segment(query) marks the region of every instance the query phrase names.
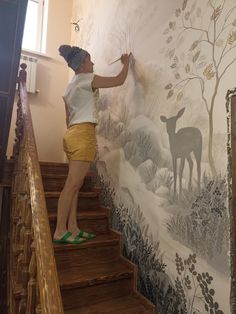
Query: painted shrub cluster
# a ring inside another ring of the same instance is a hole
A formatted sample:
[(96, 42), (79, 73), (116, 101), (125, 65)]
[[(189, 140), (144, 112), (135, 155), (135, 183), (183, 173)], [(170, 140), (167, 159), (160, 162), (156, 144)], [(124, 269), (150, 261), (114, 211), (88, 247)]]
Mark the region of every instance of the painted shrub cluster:
[(138, 266), (138, 288), (141, 293), (153, 302), (156, 306), (157, 313), (162, 314), (185, 314), (201, 313), (197, 308), (199, 298), (204, 306), (205, 311), (214, 314), (223, 314), (218, 302), (214, 299), (215, 292), (211, 285), (213, 278), (208, 272), (198, 272), (196, 268), (197, 261), (195, 254), (190, 254), (187, 259), (183, 259), (176, 253), (175, 263), (177, 272), (177, 276), (173, 284), (165, 271), (166, 266), (163, 262), (163, 254), (160, 249), (160, 242), (155, 243), (148, 236), (148, 227), (142, 213), (139, 208), (133, 209), (132, 212), (121, 203), (117, 206), (114, 202), (114, 198), (115, 192), (110, 183), (105, 181), (103, 176), (98, 176), (97, 182), (102, 188), (101, 198), (104, 205), (112, 209), (112, 227), (123, 234), (124, 244), (124, 254), (127, 258)]

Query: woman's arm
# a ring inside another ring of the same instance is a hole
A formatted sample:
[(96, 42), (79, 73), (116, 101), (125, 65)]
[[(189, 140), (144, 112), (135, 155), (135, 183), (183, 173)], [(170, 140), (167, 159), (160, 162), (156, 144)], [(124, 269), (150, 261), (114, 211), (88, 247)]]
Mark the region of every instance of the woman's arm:
[(69, 120), (69, 114), (68, 107), (66, 103), (64, 97), (63, 99), (65, 104), (66, 118), (66, 124), (68, 128)]
[(129, 65), (129, 59), (131, 55), (132, 54), (123, 54), (121, 58), (121, 62), (123, 63), (123, 67), (121, 71), (117, 76), (111, 77), (104, 77), (96, 75), (95, 75), (93, 80), (92, 83), (92, 87), (94, 90), (100, 88), (108, 88), (122, 85), (124, 82), (127, 76)]

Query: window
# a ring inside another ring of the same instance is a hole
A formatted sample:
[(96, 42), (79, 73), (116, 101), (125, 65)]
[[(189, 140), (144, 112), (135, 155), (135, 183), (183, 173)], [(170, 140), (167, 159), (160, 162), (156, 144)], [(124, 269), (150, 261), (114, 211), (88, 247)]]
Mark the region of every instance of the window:
[(33, 51), (46, 53), (46, 40), (47, 18), (47, 11), (48, 5), (47, 0), (28, 0), (28, 3), (26, 15), (24, 32), (22, 45), (22, 49), (32, 50)]

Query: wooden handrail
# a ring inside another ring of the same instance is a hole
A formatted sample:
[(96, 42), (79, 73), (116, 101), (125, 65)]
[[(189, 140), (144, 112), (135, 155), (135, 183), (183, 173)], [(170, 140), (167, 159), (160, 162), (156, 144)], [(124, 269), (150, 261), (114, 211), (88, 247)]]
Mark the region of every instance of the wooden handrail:
[[(21, 214), (15, 211), (14, 216), (16, 221), (15, 226), (24, 225), (24, 233), (27, 228), (29, 234), (32, 230), (33, 245), (29, 240), (21, 240), (27, 242), (31, 245), (31, 258), (24, 257), (20, 258), (20, 254), (17, 255), (18, 260), (23, 261), (22, 266), (28, 259), (28, 278), (31, 278), (31, 286), (36, 280), (37, 284), (39, 297), (38, 304), (36, 300), (33, 304), (28, 304), (26, 300), (36, 299), (36, 293), (30, 292), (32, 296), (29, 295), (29, 282), (27, 287), (22, 283), (23, 290), (22, 305), (26, 312), (30, 314), (33, 307), (36, 313), (51, 314), (64, 314), (62, 303), (56, 266), (53, 249), (45, 199), (39, 162), (32, 122), (31, 114), (28, 101), (26, 86), (26, 78), (25, 67), (22, 67), (20, 74), (19, 86), (20, 104), (18, 104), (20, 115), (20, 122), (17, 122), (18, 126), (16, 130), (22, 139), (17, 139), (14, 151), (15, 155), (18, 155), (19, 162), (25, 161), (23, 167), (18, 168), (18, 172), (22, 176), (25, 170), (28, 181), (28, 188), (30, 196), (31, 213), (27, 215), (23, 215), (32, 221), (31, 229), (27, 227), (28, 223), (22, 221)], [(17, 175), (13, 188), (13, 192), (18, 189), (17, 184)], [(17, 238), (18, 232), (17, 226), (13, 232), (13, 237)], [(33, 266), (36, 259), (36, 270), (35, 275)], [(20, 190), (19, 197), (25, 193)], [(20, 233), (23, 233), (21, 228)]]

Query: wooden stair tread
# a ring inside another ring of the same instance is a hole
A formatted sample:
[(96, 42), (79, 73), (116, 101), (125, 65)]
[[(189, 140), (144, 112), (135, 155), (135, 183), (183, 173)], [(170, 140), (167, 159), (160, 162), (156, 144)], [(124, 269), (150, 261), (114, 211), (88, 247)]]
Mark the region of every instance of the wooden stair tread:
[[(102, 207), (98, 207), (98, 209), (94, 210), (82, 210), (77, 212), (77, 217), (79, 220), (84, 219), (104, 218), (108, 216), (108, 209)], [(55, 220), (57, 217), (57, 213), (48, 213), (48, 216), (50, 220)]]
[[(55, 173), (43, 172), (42, 175), (42, 177), (47, 178), (57, 178), (55, 179), (62, 178), (66, 178), (67, 176), (67, 174), (63, 173)], [(95, 176), (94, 172), (90, 171), (86, 174), (86, 177), (93, 177)]]
[(117, 245), (119, 242), (119, 238), (116, 233), (111, 232), (109, 232), (105, 234), (98, 234), (94, 239), (88, 240), (87, 241), (83, 243), (78, 245), (70, 244), (53, 244), (54, 246), (54, 250), (55, 252), (64, 251), (66, 256), (68, 253), (68, 251), (72, 251), (79, 250), (86, 248), (93, 247), (99, 247), (104, 246)]
[(55, 166), (60, 167), (67, 166), (68, 168), (68, 163), (64, 162), (54, 162), (50, 161), (52, 162), (48, 161), (39, 161), (41, 167), (42, 166), (46, 166), (44, 165), (49, 166)]
[(153, 311), (148, 310), (139, 300), (139, 299), (134, 296), (130, 295), (131, 296), (125, 296), (102, 302), (92, 305), (90, 305), (76, 309), (67, 310), (66, 309), (65, 314), (146, 314), (153, 313)]
[(80, 287), (85, 287), (103, 283), (106, 282), (118, 280), (125, 278), (131, 278), (133, 275), (133, 271), (128, 268), (124, 263), (119, 260), (115, 263), (113, 262), (97, 264), (96, 263), (67, 269), (61, 269), (59, 273), (58, 273), (60, 285), (62, 289), (70, 289)]
[[(50, 173), (51, 174), (55, 174), (56, 178), (59, 173), (62, 174), (66, 174), (67, 176), (68, 170), (68, 163), (54, 162), (42, 162), (41, 160), (40, 165), (42, 175)], [(88, 172), (87, 174), (93, 174), (97, 171), (95, 171), (91, 168)]]
[[(86, 192), (82, 191), (79, 192), (79, 197), (89, 198), (93, 197), (97, 197), (99, 195), (100, 191), (96, 189), (95, 191), (90, 191)], [(45, 194), (45, 198), (49, 198), (50, 197), (55, 198), (59, 197), (61, 192), (57, 191), (47, 192), (49, 191), (47, 191), (43, 194)]]

